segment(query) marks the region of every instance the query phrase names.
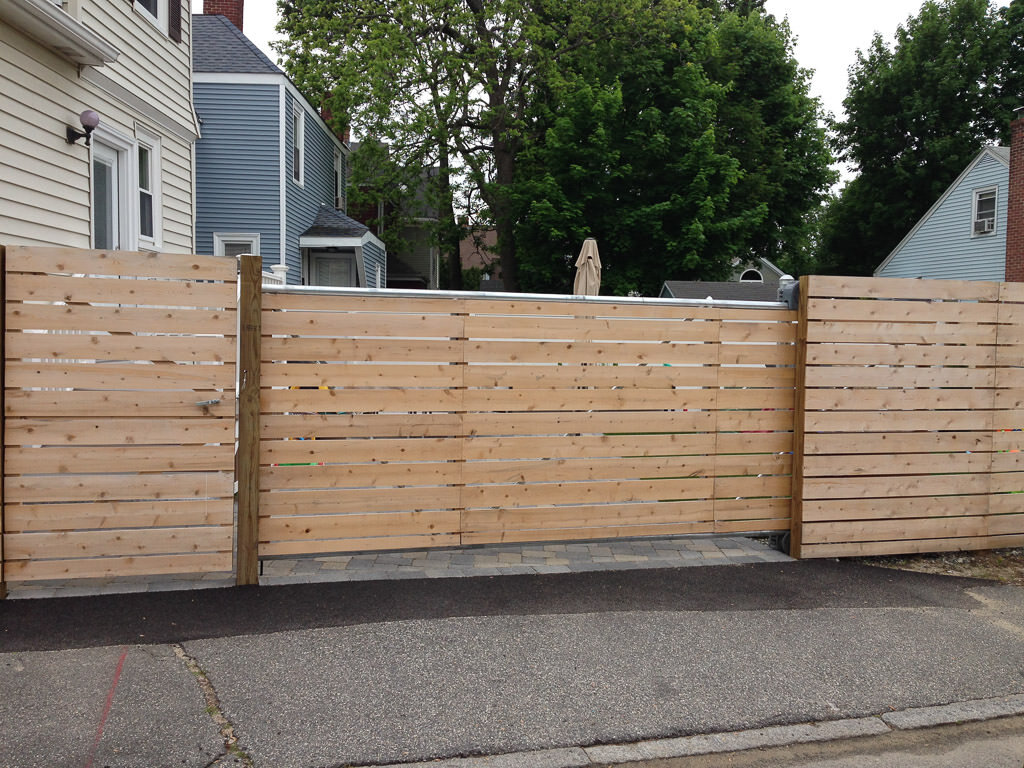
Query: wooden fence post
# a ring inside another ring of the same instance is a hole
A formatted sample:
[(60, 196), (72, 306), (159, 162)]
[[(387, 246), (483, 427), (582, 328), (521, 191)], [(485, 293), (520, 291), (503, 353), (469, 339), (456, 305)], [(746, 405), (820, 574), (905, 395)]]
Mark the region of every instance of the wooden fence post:
[(801, 276), (799, 283), (799, 298), (797, 318), (798, 322), (796, 340), (794, 418), (792, 483), (791, 498), (791, 523), (789, 555), (797, 559), (801, 558), (802, 539), (804, 476), (804, 436), (805, 416), (807, 339), (809, 276)]
[(238, 514), (236, 536), (236, 585), (258, 585), (259, 489), (260, 391), (262, 260), (260, 256), (245, 254), (240, 257), (240, 287), (238, 309), (238, 442), (235, 464), (235, 476), (237, 483)]
[(7, 591), (5, 572), (4, 536), (5, 528), (5, 510), (6, 506), (4, 492), (6, 467), (4, 445), (5, 445), (6, 407), (5, 391), (6, 387), (6, 350), (4, 341), (6, 334), (6, 248), (0, 244), (0, 599), (6, 599)]

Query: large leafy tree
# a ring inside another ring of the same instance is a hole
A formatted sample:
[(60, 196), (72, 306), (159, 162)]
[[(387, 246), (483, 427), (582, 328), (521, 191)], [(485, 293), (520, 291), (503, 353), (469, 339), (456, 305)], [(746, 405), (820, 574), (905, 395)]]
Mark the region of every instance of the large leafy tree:
[(848, 118), (836, 124), (836, 141), (843, 158), (857, 173), (826, 213), (822, 226), (822, 270), (836, 273), (869, 275), (963, 169), (983, 145), (1004, 138), (1009, 120), (1007, 101), (1015, 97), (1003, 89), (1009, 75), (1018, 76), (1022, 60), (1008, 61), (1009, 57), (1019, 56), (1020, 40), (1009, 40), (1008, 23), (1020, 20), (1020, 3), (1015, 0), (1009, 20), (986, 0), (928, 0), (917, 15), (898, 28), (891, 48), (878, 34), (851, 69), (848, 94), (844, 102)]
[(751, 260), (759, 256), (782, 260), (790, 270), (805, 261), (813, 227), (811, 218), (831, 180), (831, 157), (819, 119), (819, 107), (807, 93), (807, 75), (793, 60), (789, 28), (751, 8), (739, 13), (717, 6), (701, 9), (695, 4), (660, 10), (643, 49), (612, 41), (589, 51), (593, 67), (577, 66), (589, 76), (557, 99), (543, 101), (535, 120), (547, 129), (525, 148), (515, 189), (519, 215), (518, 241), (526, 286), (533, 290), (564, 290), (571, 285), (571, 256), (586, 235), (599, 238), (608, 292), (656, 292), (664, 279), (725, 279), (735, 259)]
[(568, 55), (627, 29), (637, 29), (630, 19), (645, 0), (458, 0), (278, 0), (283, 17), (278, 29), (288, 36), (279, 49), (284, 56), (286, 70), (301, 90), (315, 102), (324, 101), (339, 122), (350, 123), (364, 136), (391, 145), (394, 160), (424, 167), (432, 163), (461, 168), (477, 187), (498, 232), (498, 246), (503, 278), (508, 289), (518, 289), (513, 209), (507, 192), (514, 178), (517, 159), (530, 130), (528, 112), (537, 92), (557, 92)]

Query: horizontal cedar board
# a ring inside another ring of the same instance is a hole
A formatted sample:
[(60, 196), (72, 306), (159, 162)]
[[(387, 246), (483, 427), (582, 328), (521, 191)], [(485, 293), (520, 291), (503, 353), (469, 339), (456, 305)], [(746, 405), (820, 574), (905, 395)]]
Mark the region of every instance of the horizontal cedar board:
[(1003, 307), (995, 303), (908, 301), (886, 301), (847, 299), (812, 299), (808, 301), (808, 321), (824, 320), (830, 321), (911, 322), (917, 323), (938, 322), (967, 323), (995, 323), (1000, 320), (1007, 322)]
[(636, 433), (711, 432), (715, 430), (716, 413), (711, 411), (679, 411), (559, 412), (543, 413), (467, 413), (462, 416), (462, 427), (467, 435), (532, 435), (614, 433)]
[(727, 343), (720, 345), (718, 363), (723, 366), (749, 366), (754, 367), (777, 366), (794, 366), (796, 356), (795, 345), (766, 344), (750, 343), (752, 344)]
[(999, 297), (1000, 283), (994, 282), (926, 279), (811, 276), (808, 282), (808, 298), (857, 298), (980, 301), (996, 301)]
[[(789, 521), (791, 514), (791, 501), (787, 498), (729, 499), (716, 498), (714, 502), (714, 509), (716, 522), (741, 522), (745, 521), (758, 522), (766, 520), (782, 520)], [(754, 527), (745, 529), (750, 530)]]
[(232, 525), (232, 498), (219, 500), (108, 502), (97, 502), (58, 504), (9, 504), (5, 511), (5, 531), (51, 531), (81, 529), (102, 529), (223, 525)]
[(998, 451), (1019, 451), (1024, 449), (1024, 431), (1020, 428), (1013, 429), (1001, 429), (992, 434), (992, 449)]
[(481, 532), (467, 531), (462, 534), (461, 541), (464, 546), (494, 543), (514, 543), (541, 542), (644, 537), (661, 537), (711, 533), (714, 532), (714, 524), (709, 522), (683, 522), (679, 523), (612, 526), (608, 527), (556, 528)]
[(285, 363), (262, 363), (261, 368), (261, 384), (264, 388), (285, 386), (308, 387), (330, 386), (359, 387), (383, 386), (408, 388), (421, 387), (459, 387), (464, 385), (463, 380), (467, 367), (445, 363), (416, 365), (360, 363), (310, 363), (289, 362)]
[(736, 454), (753, 453), (772, 454), (791, 450), (791, 435), (774, 433), (717, 434), (711, 433), (694, 433), (690, 434), (622, 434), (550, 436), (475, 436), (465, 438), (462, 456), (468, 461), (492, 459), (565, 458), (707, 455), (717, 452)]
[(509, 529), (556, 527), (588, 527), (674, 523), (679, 522), (711, 522), (713, 518), (711, 502), (705, 500), (693, 501), (521, 508), (466, 510), (463, 517), (463, 530), (477, 532), (493, 532)]
[[(180, 417), (191, 418), (210, 417), (234, 419), (235, 409), (235, 396), (233, 392), (198, 393), (194, 391), (178, 392), (134, 390), (128, 391), (28, 391), (8, 390), (5, 394), (5, 414), (10, 417), (43, 417), (47, 416), (68, 417), (82, 416), (87, 417), (109, 416), (132, 417)], [(201, 406), (196, 403), (218, 400), (215, 404)]]
[(622, 319), (626, 318), (649, 319), (663, 318), (672, 320), (689, 319), (720, 320), (732, 319), (795, 322), (797, 314), (781, 304), (771, 308), (703, 306), (691, 303), (644, 304), (639, 302), (594, 302), (580, 299), (561, 301), (502, 300), (485, 298), (466, 298), (463, 310), (473, 315), (515, 316), (514, 315), (547, 317), (556, 316), (606, 318)]
[(5, 574), (9, 581), (24, 581), (81, 578), (100, 578), (142, 575), (163, 575), (179, 573), (213, 573), (224, 572), (227, 579), (232, 568), (232, 552), (214, 553), (74, 559), (68, 560), (22, 560), (5, 562)]
[(1017, 449), (1007, 452), (996, 452), (991, 455), (991, 472), (1011, 472), (1024, 470), (1024, 453)]
[(462, 410), (470, 411), (559, 410), (569, 411), (588, 410), (647, 410), (775, 408), (792, 408), (794, 393), (789, 389), (772, 390), (710, 389), (680, 389), (648, 390), (627, 388), (611, 389), (586, 388), (563, 390), (528, 389), (508, 390), (465, 390)]
[(879, 520), (898, 518), (928, 517), (934, 518), (969, 515), (983, 515), (989, 512), (991, 499), (997, 498), (986, 494), (966, 496), (952, 496), (925, 498), (903, 497), (871, 499), (804, 500), (802, 505), (804, 521)]
[(265, 465), (302, 462), (355, 463), (386, 461), (448, 461), (462, 459), (462, 444), (460, 439), (434, 438), (400, 438), (368, 439), (356, 438), (349, 439), (262, 441), (260, 447), (260, 462)]
[(725, 521), (716, 521), (714, 525), (714, 532), (718, 534), (734, 534), (764, 532), (778, 532), (789, 531), (791, 527), (791, 522), (789, 518), (774, 519)]
[[(982, 431), (992, 428), (995, 416), (993, 411), (945, 411), (829, 412), (807, 411), (805, 415), (805, 433), (816, 432), (891, 432), (928, 430), (933, 431)], [(808, 433), (804, 440), (811, 442), (813, 438)]]
[(992, 471), (994, 454), (988, 453), (961, 452), (956, 453), (898, 454), (871, 454), (828, 456), (812, 455), (805, 456), (804, 467), (804, 477), (812, 477), (879, 475), (903, 475), (950, 472), (963, 472), (982, 473)]
[(152, 499), (224, 498), (233, 494), (233, 473), (203, 472), (198, 473), (73, 475), (8, 476), (4, 478), (4, 495), (6, 503), (23, 503)]
[(720, 362), (719, 353), (722, 345), (706, 343), (616, 343), (560, 342), (500, 341), (470, 342), (465, 343), (464, 360), (469, 363), (591, 363), (595, 364), (608, 363), (628, 364), (632, 363), (661, 364), (712, 364)]
[(12, 533), (5, 535), (5, 557), (12, 560), (31, 559), (171, 554), (230, 551), (232, 544), (232, 532), (229, 526), (132, 529), (125, 530)]
[(1009, 369), (979, 368), (880, 366), (812, 366), (807, 368), (805, 386), (809, 388), (820, 387), (931, 387), (984, 388), (1024, 386), (1024, 377)]
[(350, 412), (371, 413), (385, 411), (390, 413), (403, 412), (455, 411), (464, 410), (463, 402), (465, 389), (318, 389), (262, 389), (260, 397), (260, 408), (265, 413), (346, 413)]
[(233, 419), (181, 419), (109, 418), (91, 419), (57, 418), (15, 419), (6, 419), (4, 434), (7, 445), (131, 445), (234, 443), (235, 425)]
[(464, 374), (464, 385), (470, 387), (506, 387), (536, 389), (554, 389), (570, 387), (619, 387), (641, 389), (669, 389), (676, 386), (717, 386), (720, 367), (708, 365), (676, 366), (556, 364), (518, 365), (473, 364), (460, 367)]
[(464, 300), (445, 297), (418, 296), (414, 298), (406, 296), (353, 296), (325, 294), (308, 294), (265, 291), (262, 297), (263, 315), (277, 310), (304, 311), (325, 311), (341, 313), (352, 313), (348, 320), (357, 320), (357, 313), (405, 313), (413, 316), (424, 314), (449, 315), (466, 312)]
[(109, 363), (101, 365), (60, 362), (47, 363), (18, 361), (6, 361), (5, 380), (7, 387), (50, 387), (104, 390), (201, 390), (234, 389), (235, 367), (233, 363), (206, 365), (180, 364), (169, 362), (134, 364)]
[(6, 267), (8, 272), (39, 272), (157, 277), (185, 280), (214, 280), (236, 282), (238, 269), (236, 259), (212, 256), (172, 254), (160, 254), (152, 252), (106, 251), (69, 248), (6, 246)]
[(714, 497), (728, 499), (759, 497), (789, 497), (792, 489), (792, 479), (787, 475), (768, 475), (760, 477), (728, 476), (719, 476), (714, 479)]
[(807, 338), (808, 343), (823, 342), (909, 344), (966, 344), (975, 345), (996, 344), (998, 326), (949, 323), (878, 323), (866, 321), (848, 322), (808, 321)]
[(981, 410), (994, 408), (1019, 407), (1020, 395), (1014, 391), (999, 391), (983, 389), (959, 390), (924, 389), (902, 389), (893, 387), (886, 389), (807, 389), (805, 393), (805, 409), (810, 410), (843, 411), (923, 411), (946, 410)]
[[(721, 432), (716, 435), (716, 453), (721, 454), (778, 453), (792, 453), (793, 436), (791, 432), (744, 431), (729, 433)], [(792, 413), (789, 417), (790, 426), (792, 423)]]
[(378, 464), (337, 464), (310, 466), (290, 466), (262, 467), (259, 478), (261, 490), (296, 489), (358, 488), (374, 487), (380, 489), (393, 486), (442, 486), (460, 482), (461, 464), (453, 462), (437, 462), (425, 461), (410, 463), (393, 462)]
[(807, 558), (839, 557), (919, 553), (928, 552), (961, 551), (1002, 548), (1024, 546), (1024, 535), (1008, 535), (959, 538), (949, 538), (918, 540), (881, 541), (829, 544), (805, 545), (800, 549), (800, 557)]
[(31, 275), (7, 273), (7, 301), (34, 301), (91, 304), (123, 304), (183, 308), (235, 308), (237, 287), (234, 283), (191, 282), (139, 279), (117, 279)]
[(460, 524), (460, 512), (456, 510), (442, 510), (363, 514), (349, 514), (297, 516), (285, 518), (266, 518), (261, 521), (259, 533), (261, 542), (300, 541), (307, 540), (436, 534), (441, 533), (458, 533)]
[(222, 337), (156, 336), (116, 335), (41, 334), (14, 332), (6, 334), (5, 349), (7, 359), (31, 359), (46, 358), (83, 360), (85, 365), (95, 361), (115, 360), (120, 361), (132, 360), (194, 362), (233, 362), (235, 354), (234, 339)]
[(976, 475), (953, 474), (949, 475), (931, 475), (841, 478), (804, 478), (803, 499), (880, 498), (945, 495), (983, 494), (989, 492), (992, 476), (986, 474)]
[(716, 414), (717, 431), (722, 432), (790, 431), (793, 429), (794, 415), (793, 411), (788, 409), (748, 411), (721, 411)]
[(427, 494), (422, 487), (387, 489), (345, 489), (262, 492), (260, 496), (260, 518), (282, 515), (365, 512), (382, 512), (405, 511), (417, 509), (433, 510), (458, 508), (460, 488), (440, 487), (430, 489)]
[(1024, 286), (1015, 282), (1003, 282), (999, 284), (999, 297), (1000, 301), (1008, 303), (1013, 302), (1019, 303), (1024, 302)]
[(990, 535), (1011, 535), (1015, 534), (1019, 535), (1024, 534), (1024, 514), (1005, 514), (1003, 515), (994, 515), (989, 518), (989, 527), (988, 531)]
[(283, 335), (326, 337), (382, 337), (394, 339), (406, 339), (410, 344), (421, 338), (436, 338), (463, 337), (464, 318), (460, 316), (427, 314), (374, 314), (364, 313), (357, 315), (323, 311), (317, 312), (263, 312), (261, 332), (264, 336)]
[(786, 389), (793, 389), (795, 381), (795, 367), (766, 367), (762, 365), (755, 365), (748, 367), (737, 367), (724, 365), (717, 368), (717, 385), (723, 387), (779, 388)]
[(993, 439), (993, 433), (989, 431), (971, 431), (967, 432), (937, 432), (875, 433), (805, 434), (804, 449), (805, 456), (815, 455), (840, 454), (854, 456), (864, 454), (884, 454), (968, 451), (985, 452), (998, 448)]
[(261, 439), (299, 439), (369, 437), (429, 437), (460, 435), (463, 428), (461, 416), (454, 414), (375, 414), (365, 415), (343, 414), (326, 414), (322, 415), (306, 414), (276, 415), (263, 415), (260, 420)]
[(259, 557), (314, 555), (323, 555), (335, 553), (444, 547), (460, 546), (461, 540), (459, 534), (425, 534), (427, 535), (385, 536), (380, 537), (276, 542), (260, 542), (258, 547)]
[(171, 334), (209, 334), (232, 336), (236, 334), (237, 318), (235, 310), (163, 309), (130, 306), (116, 307), (81, 305), (32, 304), (7, 303), (5, 327), (9, 330), (24, 329), (141, 332)]
[(845, 365), (942, 366), (992, 366), (996, 365), (997, 346), (984, 346), (840, 343), (813, 343), (806, 346), (806, 362), (808, 366), (821, 365)]
[(844, 522), (805, 522), (803, 526), (803, 540), (806, 544), (829, 543), (842, 543), (860, 541), (880, 541), (983, 536), (989, 533), (989, 518), (985, 516), (967, 516), (969, 517), (914, 518)]
[(770, 343), (788, 347), (794, 344), (796, 340), (796, 324), (789, 324), (754, 322), (723, 322), (721, 326), (719, 338), (723, 343)]
[(468, 486), (461, 490), (462, 506), (467, 508), (632, 502), (682, 500), (709, 498), (712, 494), (713, 480), (698, 478), (656, 480), (599, 481), (572, 483), (550, 483), (526, 485), (502, 485)]
[[(997, 472), (990, 475), (991, 481), (990, 489), (992, 493), (1004, 493), (1015, 494), (1024, 493), (1024, 473), (1020, 472)], [(1022, 500), (1021, 505), (1024, 509), (1024, 500)]]
[(414, 343), (399, 339), (367, 339), (291, 338), (267, 337), (261, 341), (261, 359), (267, 362), (292, 360), (303, 361), (375, 361), (448, 363), (462, 361), (462, 342), (438, 340), (418, 340)]
[(80, 448), (69, 446), (35, 447), (8, 446), (4, 455), (4, 470), (6, 474), (61, 473), (104, 473), (115, 469), (119, 472), (188, 471), (232, 471), (234, 464), (234, 445), (229, 443), (221, 445), (166, 445), (155, 449), (151, 446), (120, 446)]
[(656, 320), (639, 320), (622, 318), (558, 317), (498, 317), (474, 315), (466, 318), (464, 336), (472, 340), (486, 339), (555, 340), (596, 342), (647, 341), (718, 341), (720, 324), (715, 322)]

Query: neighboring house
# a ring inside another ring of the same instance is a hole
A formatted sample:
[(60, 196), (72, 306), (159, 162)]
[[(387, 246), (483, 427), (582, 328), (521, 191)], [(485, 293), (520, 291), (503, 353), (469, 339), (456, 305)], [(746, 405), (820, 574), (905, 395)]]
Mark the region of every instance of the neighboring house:
[(199, 252), (226, 255), (248, 252), (262, 255), (264, 271), (282, 273), (287, 284), (383, 287), (387, 274), (385, 246), (369, 229), (346, 216), (345, 187), (348, 149), (280, 69), (241, 33), (243, 0), (208, 1), (204, 8), (229, 15), (193, 15), (193, 83), (195, 104), (203, 135), (196, 145), (196, 239)]
[(1006, 147), (989, 147), (982, 149), (874, 272), (876, 277), (935, 278), (1003, 281), (1006, 277), (1007, 209), (1010, 170), (1010, 149)]
[[(190, 95), (190, 0), (0, 0), (0, 178), (0, 244), (48, 245), (87, 248), (193, 252), (193, 144), (199, 134)], [(82, 113), (94, 112), (100, 121), (89, 137), (84, 136)]]
[(734, 273), (729, 281), (665, 281), (659, 295), (660, 298), (694, 299), (712, 299), (722, 301), (779, 301), (778, 293), (781, 282), (790, 282), (792, 278), (767, 259), (758, 258), (755, 264), (743, 264), (737, 260), (734, 264)]

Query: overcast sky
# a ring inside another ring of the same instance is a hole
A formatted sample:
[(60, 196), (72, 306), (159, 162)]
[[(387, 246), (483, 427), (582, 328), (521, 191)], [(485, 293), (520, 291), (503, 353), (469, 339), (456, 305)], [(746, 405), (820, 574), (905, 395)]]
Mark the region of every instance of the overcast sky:
[[(867, 48), (874, 33), (879, 31), (887, 41), (891, 41), (898, 25), (919, 11), (923, 0), (767, 0), (766, 9), (777, 17), (788, 17), (793, 32), (797, 38), (796, 56), (801, 65), (815, 72), (812, 83), (812, 95), (819, 97), (826, 110), (840, 117), (846, 90), (848, 67), (854, 63), (856, 50)], [(276, 62), (277, 57), (269, 47), (269, 41), (275, 37), (276, 0), (248, 0), (245, 8), (244, 33)], [(203, 0), (194, 0), (195, 12), (201, 12)]]

